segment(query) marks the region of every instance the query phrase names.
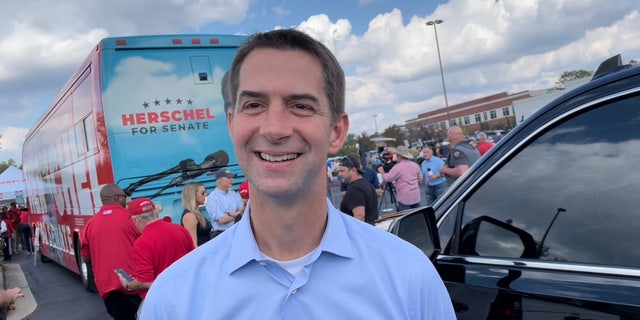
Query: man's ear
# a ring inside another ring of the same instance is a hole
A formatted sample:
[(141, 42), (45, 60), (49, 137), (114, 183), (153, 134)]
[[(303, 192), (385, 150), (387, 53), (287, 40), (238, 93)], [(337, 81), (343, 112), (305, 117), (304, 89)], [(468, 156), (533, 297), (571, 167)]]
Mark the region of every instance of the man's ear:
[[(231, 107), (228, 107), (226, 111), (226, 117), (227, 127), (230, 134), (233, 132), (232, 127), (233, 129), (232, 119), (233, 121), (234, 111), (235, 109)], [(231, 138), (233, 138), (232, 136)]]
[(331, 140), (329, 148), (329, 154), (334, 154), (338, 152), (343, 146), (346, 140), (347, 135), (349, 128), (349, 119), (347, 114), (344, 113), (340, 116), (339, 116), (332, 128), (331, 136)]

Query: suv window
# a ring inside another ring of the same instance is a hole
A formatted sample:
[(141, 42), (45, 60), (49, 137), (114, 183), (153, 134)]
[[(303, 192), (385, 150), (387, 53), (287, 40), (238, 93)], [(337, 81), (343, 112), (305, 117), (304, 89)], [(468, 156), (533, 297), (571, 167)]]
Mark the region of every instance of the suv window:
[[(618, 100), (607, 101), (586, 111), (568, 117), (532, 139), (511, 159), (476, 190), (464, 204), (459, 250), (459, 254), (482, 256), (519, 258), (535, 258), (543, 260), (640, 267), (640, 190), (640, 95)], [(489, 221), (485, 217), (498, 223), (480, 225), (478, 221)], [(466, 238), (474, 238), (473, 243), (464, 242)], [(522, 233), (508, 232), (512, 228)], [(527, 248), (525, 239), (531, 239)]]

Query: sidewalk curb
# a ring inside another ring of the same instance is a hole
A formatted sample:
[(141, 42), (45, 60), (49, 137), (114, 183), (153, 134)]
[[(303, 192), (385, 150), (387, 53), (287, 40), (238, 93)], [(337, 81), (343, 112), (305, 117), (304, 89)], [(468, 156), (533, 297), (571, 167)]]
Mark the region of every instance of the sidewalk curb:
[(7, 320), (17, 320), (28, 319), (28, 316), (32, 314), (37, 308), (37, 304), (22, 270), (19, 264), (11, 263), (2, 265), (2, 288), (6, 289), (9, 288), (17, 287), (21, 288), (24, 295), (24, 297), (16, 300), (15, 305), (16, 309), (8, 311)]

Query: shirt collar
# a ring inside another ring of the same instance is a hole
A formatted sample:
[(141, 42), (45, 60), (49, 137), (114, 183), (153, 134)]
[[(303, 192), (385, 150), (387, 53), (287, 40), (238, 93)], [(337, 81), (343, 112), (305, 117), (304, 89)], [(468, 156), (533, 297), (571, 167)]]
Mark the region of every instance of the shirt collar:
[[(230, 274), (253, 260), (258, 261), (262, 260), (250, 223), (250, 201), (245, 210), (244, 217), (229, 230), (224, 232), (233, 231), (227, 272)], [(327, 198), (328, 214), (328, 219), (327, 226), (324, 233), (317, 251), (321, 254), (325, 252), (331, 254), (345, 258), (353, 258), (355, 254), (351, 240), (348, 234), (344, 219), (349, 217), (336, 209)]]
[(214, 190), (214, 192), (224, 195), (228, 194), (228, 193), (230, 189), (229, 189), (226, 191), (223, 190), (216, 187)]

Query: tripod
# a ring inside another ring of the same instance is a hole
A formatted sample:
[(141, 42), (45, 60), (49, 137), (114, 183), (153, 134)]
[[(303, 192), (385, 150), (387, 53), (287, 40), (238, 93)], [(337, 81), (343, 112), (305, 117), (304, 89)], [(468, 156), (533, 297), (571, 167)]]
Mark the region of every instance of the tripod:
[(388, 210), (387, 207), (387, 200), (386, 195), (388, 192), (391, 204), (393, 204), (393, 209), (395, 209), (395, 211), (398, 211), (396, 196), (396, 192), (395, 188), (391, 182), (385, 182), (383, 189), (383, 194), (382, 192), (381, 200), (379, 205), (378, 212), (381, 212), (382, 204), (385, 203), (385, 209), (383, 210)]

